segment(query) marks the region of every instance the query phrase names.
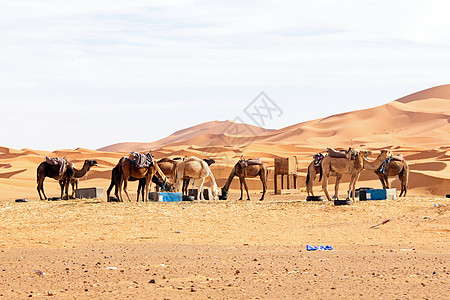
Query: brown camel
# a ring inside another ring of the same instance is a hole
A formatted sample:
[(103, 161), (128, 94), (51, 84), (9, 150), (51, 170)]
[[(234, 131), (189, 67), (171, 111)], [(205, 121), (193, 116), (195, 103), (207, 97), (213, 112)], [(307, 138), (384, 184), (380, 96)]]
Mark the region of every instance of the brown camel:
[[(252, 164), (251, 163), (245, 164), (240, 164), (245, 160), (241, 159), (233, 168), (229, 176), (227, 181), (222, 189), (222, 195), (224, 196), (228, 195), (228, 191), (232, 181), (235, 176), (239, 177), (240, 183), (240, 187), (241, 195), (239, 200), (242, 200), (243, 196), (243, 187), (244, 185), (247, 195), (247, 200), (250, 200), (247, 184), (245, 178), (253, 178), (259, 175), (262, 183), (263, 191), (262, 195), (260, 200), (264, 200), (264, 198), (267, 188), (268, 170), (264, 163)], [(251, 161), (257, 161), (255, 160), (248, 160)]]
[[(44, 191), (43, 186), (44, 181), (45, 177), (49, 177), (59, 181), (63, 181), (63, 184), (60, 183), (61, 191), (61, 199), (68, 198), (68, 189), (70, 180), (75, 173), (75, 169), (72, 163), (67, 163), (67, 167), (64, 172), (60, 174), (60, 165), (54, 165), (50, 164), (45, 161), (40, 164), (37, 169), (37, 189), (40, 199), (43, 200), (42, 195), (46, 201), (47, 198)], [(83, 167), (84, 168), (86, 164), (89, 165), (93, 165), (95, 161), (86, 160)]]
[[(308, 167), (308, 171), (306, 179), (306, 187), (308, 195), (309, 196), (314, 196), (313, 189), (313, 183), (318, 172), (320, 175), (320, 181), (322, 177), (321, 171), (321, 167), (319, 164), (317, 167), (314, 159), (309, 165)], [(329, 176), (336, 176), (335, 189), (335, 193), (333, 197), (331, 198), (338, 198), (338, 192), (340, 181), (342, 177), (342, 174), (336, 173), (335, 171), (331, 170)], [(321, 164), (322, 162), (318, 163)]]
[(378, 175), (384, 189), (389, 189), (390, 185), (388, 179), (389, 176), (398, 176), (401, 183), (401, 191), (399, 197), (406, 196), (407, 191), (408, 187), (409, 167), (405, 159), (401, 156), (401, 160), (394, 160), (389, 158), (378, 168), (373, 171)]
[(371, 151), (362, 151), (360, 152), (354, 149), (350, 148), (348, 153), (352, 153), (356, 156), (354, 160), (350, 160), (347, 158), (337, 158), (329, 156), (329, 155), (324, 158), (321, 165), (322, 169), (323, 181), (322, 187), (327, 198), (330, 202), (332, 200), (329, 194), (327, 189), (328, 181), (328, 177), (332, 169), (337, 173), (342, 174), (351, 174), (351, 177), (348, 191), (347, 192), (347, 199), (351, 198), (350, 197), (350, 191), (353, 191), (352, 196), (352, 200), (354, 200), (355, 190), (356, 183), (359, 178), (360, 174), (363, 169), (375, 169), (381, 165), (385, 159), (391, 155), (391, 152), (388, 150), (381, 150), (381, 152), (378, 156), (375, 161), (371, 162), (366, 159), (371, 153)]
[[(97, 161), (93, 160), (85, 160), (85, 161), (81, 170), (77, 170), (73, 165), (73, 174), (69, 179), (69, 183), (72, 187), (72, 193), (71, 197), (75, 199), (75, 190), (78, 189), (79, 178), (85, 176), (92, 166), (97, 166)], [(65, 180), (59, 180), (59, 183), (62, 189), (66, 188), (65, 187)]]
[(176, 181), (175, 186), (175, 190), (178, 192), (182, 192), (182, 186), (184, 179), (188, 178), (199, 179), (199, 186), (198, 190), (199, 194), (199, 200), (203, 200), (203, 186), (205, 179), (209, 176), (212, 182), (212, 191), (213, 199), (217, 199), (218, 195), (218, 190), (216, 182), (213, 174), (206, 162), (196, 157), (190, 157), (182, 162), (176, 167), (175, 174)]
[(130, 158), (123, 158), (123, 160), (121, 163), (121, 167), (119, 168), (121, 175), (120, 181), (118, 185), (119, 195), (120, 195), (119, 200), (123, 203), (122, 190), (122, 186), (123, 184), (123, 189), (129, 201), (131, 202), (127, 189), (128, 182), (131, 177), (139, 180), (140, 179), (145, 178), (145, 196), (143, 201), (148, 200), (148, 193), (150, 182), (154, 175), (158, 173), (161, 178), (165, 181), (168, 179), (166, 177), (159, 167), (157, 163), (152, 163), (149, 167), (141, 168), (136, 167), (133, 162)]
[[(120, 183), (121, 177), (121, 172), (120, 168), (124, 158), (122, 158), (116, 166), (112, 170), (110, 187), (107, 190), (107, 201), (110, 202), (110, 194), (113, 187), (115, 187), (115, 196), (120, 199), (118, 192), (118, 187)], [(142, 194), (142, 199), (144, 202), (144, 195), (146, 182), (146, 178), (137, 179), (133, 177), (129, 177), (129, 181), (134, 181), (138, 180), (139, 182), (137, 194), (137, 201), (139, 201), (139, 195)], [(152, 177), (152, 181), (158, 186), (164, 189), (165, 188), (164, 183), (156, 175)], [(168, 182), (167, 181), (166, 185), (169, 189), (173, 189), (173, 185)]]

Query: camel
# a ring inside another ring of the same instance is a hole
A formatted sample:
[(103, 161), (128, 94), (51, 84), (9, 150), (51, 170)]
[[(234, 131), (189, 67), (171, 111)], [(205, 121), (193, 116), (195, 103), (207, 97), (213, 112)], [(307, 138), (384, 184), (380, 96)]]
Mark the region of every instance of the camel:
[(70, 181), (73, 177), (75, 173), (80, 174), (86, 168), (97, 164), (97, 162), (92, 160), (85, 160), (82, 170), (76, 170), (72, 164), (68, 163), (65, 171), (60, 174), (60, 166), (50, 164), (45, 161), (40, 164), (37, 169), (37, 189), (40, 199), (43, 201), (42, 194), (45, 200), (47, 199), (43, 187), (45, 177), (49, 177), (64, 183), (60, 183), (61, 191), (61, 199), (66, 198), (68, 199), (68, 189)]
[(359, 178), (360, 174), (363, 169), (370, 169), (374, 170), (382, 164), (385, 159), (391, 155), (391, 152), (388, 150), (381, 150), (381, 152), (378, 156), (375, 161), (371, 162), (367, 160), (367, 156), (371, 155), (371, 151), (362, 151), (360, 152), (354, 149), (350, 148), (348, 153), (352, 153), (356, 155), (355, 160), (350, 160), (347, 158), (337, 158), (329, 156), (329, 155), (324, 158), (321, 165), (322, 170), (323, 182), (322, 187), (327, 198), (330, 202), (332, 200), (329, 194), (327, 189), (328, 181), (328, 177), (332, 169), (337, 173), (342, 174), (351, 174), (351, 177), (348, 191), (347, 192), (347, 199), (351, 198), (350, 197), (350, 191), (353, 191), (352, 196), (352, 200), (354, 200), (356, 183)]
[(243, 196), (243, 187), (244, 185), (247, 195), (247, 200), (250, 200), (249, 192), (248, 191), (248, 187), (245, 178), (253, 178), (259, 175), (261, 180), (263, 189), (263, 193), (259, 201), (264, 200), (264, 198), (267, 188), (268, 170), (264, 163), (260, 162), (260, 164), (253, 164), (249, 163), (245, 165), (240, 164), (245, 160), (241, 159), (233, 168), (229, 176), (227, 181), (222, 189), (222, 195), (227, 195), (229, 188), (234, 177), (237, 176), (240, 181), (240, 187), (241, 195), (239, 199), (242, 200)]
[[(316, 177), (317, 173), (320, 173), (320, 179), (322, 178), (321, 169), (320, 165), (318, 166), (317, 167), (314, 159), (309, 165), (308, 167), (308, 171), (306, 179), (306, 187), (308, 195), (309, 196), (313, 196), (314, 198), (313, 187), (313, 183)], [(332, 199), (338, 198), (338, 192), (340, 181), (342, 177), (342, 174), (337, 173), (332, 170), (331, 171), (329, 175), (332, 176), (336, 176), (335, 189), (335, 193)]]
[[(78, 189), (79, 178), (85, 176), (92, 166), (97, 166), (97, 161), (93, 160), (86, 160), (83, 165), (82, 170), (77, 170), (74, 166), (73, 169), (73, 174), (74, 175), (69, 178), (69, 185), (72, 185), (72, 193), (71, 197), (75, 199), (75, 190)], [(59, 183), (62, 189), (66, 188), (65, 187), (65, 180), (59, 180)]]
[(175, 174), (176, 181), (175, 186), (175, 190), (178, 192), (182, 191), (182, 184), (185, 178), (199, 179), (199, 186), (198, 190), (199, 196), (199, 200), (203, 200), (203, 186), (205, 179), (209, 176), (212, 182), (212, 191), (213, 199), (217, 199), (218, 195), (218, 190), (216, 182), (213, 174), (206, 162), (196, 157), (190, 157), (182, 162), (176, 167)]
[(119, 171), (121, 176), (118, 186), (119, 193), (120, 197), (118, 197), (119, 201), (123, 202), (122, 191), (122, 186), (125, 193), (129, 201), (131, 202), (127, 189), (128, 182), (132, 176), (133, 177), (138, 180), (144, 178), (145, 178), (145, 196), (143, 201), (148, 200), (148, 193), (149, 187), (151, 180), (155, 174), (159, 174), (160, 177), (165, 181), (167, 181), (167, 178), (164, 174), (159, 167), (157, 163), (152, 163), (149, 167), (141, 168), (136, 167), (131, 159), (127, 157), (121, 159)]
[[(187, 196), (188, 194), (188, 189), (190, 181), (190, 178), (184, 178), (183, 181), (182, 193)], [(203, 159), (208, 165), (210, 167), (216, 161), (213, 159)]]
[(401, 183), (401, 191), (399, 197), (406, 196), (407, 190), (408, 181), (409, 173), (409, 167), (405, 159), (401, 156), (401, 160), (393, 160), (389, 158), (383, 163), (385, 167), (381, 166), (373, 171), (378, 175), (384, 189), (389, 189), (390, 185), (388, 179), (389, 176), (398, 176)]
[[(112, 170), (111, 178), (111, 182), (109, 187), (107, 190), (107, 200), (109, 203), (110, 195), (111, 191), (113, 187), (115, 187), (115, 191), (114, 193), (118, 200), (119, 199), (120, 199), (118, 192), (118, 187), (120, 183), (121, 176), (121, 172), (120, 168), (124, 158), (122, 158), (119, 162)], [(146, 182), (146, 178), (137, 179), (133, 177), (129, 177), (129, 181), (139, 181), (138, 189), (137, 194), (137, 203), (139, 200), (139, 195), (141, 194), (142, 195), (142, 199), (144, 202), (144, 195)], [(154, 182), (158, 186), (164, 188), (164, 183), (155, 176), (152, 177), (152, 182)], [(173, 187), (171, 184), (167, 183), (167, 185), (170, 189)]]

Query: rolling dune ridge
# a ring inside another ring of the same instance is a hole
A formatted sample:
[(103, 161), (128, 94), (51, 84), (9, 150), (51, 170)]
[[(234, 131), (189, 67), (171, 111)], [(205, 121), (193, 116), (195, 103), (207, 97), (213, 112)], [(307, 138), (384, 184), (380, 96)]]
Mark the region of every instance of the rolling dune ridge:
[[(449, 192), (450, 180), (450, 85), (445, 85), (418, 92), (378, 107), (344, 113), (297, 124), (277, 130), (264, 129), (251, 125), (234, 123), (230, 120), (209, 122), (178, 131), (164, 139), (149, 143), (120, 143), (94, 150), (79, 148), (73, 150), (63, 149), (51, 152), (28, 149), (15, 149), (0, 147), (0, 184), (3, 188), (1, 198), (22, 197), (36, 197), (36, 168), (45, 156), (67, 158), (80, 168), (85, 159), (96, 159), (99, 165), (91, 170), (81, 181), (81, 186), (98, 186), (106, 188), (109, 184), (110, 171), (120, 157), (131, 151), (145, 151), (152, 150), (155, 158), (182, 156), (196, 156), (202, 158), (212, 158), (217, 161), (212, 167), (219, 185), (223, 184), (235, 162), (243, 155), (247, 158), (261, 157), (269, 167), (269, 189), (273, 189), (273, 158), (297, 156), (299, 163), (299, 172), (298, 187), (304, 188), (307, 168), (312, 156), (318, 152), (324, 152), (327, 147), (344, 148), (351, 146), (356, 148), (372, 150), (374, 159), (378, 150), (386, 148), (403, 155), (410, 165), (411, 174), (409, 185), (411, 194), (440, 194)], [(358, 185), (380, 187), (377, 177), (368, 171), (364, 171)], [(51, 194), (57, 193), (59, 187), (55, 180), (47, 179), (44, 188)], [(249, 179), (249, 188), (260, 190), (260, 182), (256, 179)], [(399, 188), (399, 180), (392, 178), (394, 187)], [(238, 182), (233, 182), (231, 189), (238, 189)], [(315, 188), (319, 193), (320, 189), (316, 182)], [(349, 179), (344, 176), (344, 182)]]

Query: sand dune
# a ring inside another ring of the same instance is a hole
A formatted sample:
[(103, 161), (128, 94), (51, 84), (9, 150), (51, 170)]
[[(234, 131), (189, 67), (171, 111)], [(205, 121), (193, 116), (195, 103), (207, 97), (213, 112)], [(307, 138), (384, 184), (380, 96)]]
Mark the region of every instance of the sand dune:
[[(46, 156), (67, 158), (80, 169), (85, 159), (96, 159), (99, 163), (81, 181), (81, 186), (102, 186), (106, 188), (109, 184), (110, 172), (120, 157), (131, 151), (147, 151), (151, 149), (156, 158), (181, 156), (196, 156), (202, 158), (210, 157), (215, 159), (216, 163), (212, 168), (219, 185), (223, 184), (236, 161), (243, 155), (247, 158), (260, 157), (269, 167), (269, 189), (273, 189), (273, 157), (297, 157), (299, 165), (299, 187), (303, 188), (308, 165), (314, 153), (325, 151), (326, 147), (346, 148), (352, 145), (357, 148), (372, 150), (374, 159), (378, 150), (387, 148), (404, 155), (410, 166), (410, 192), (418, 194), (426, 193), (437, 194), (450, 193), (450, 85), (445, 85), (418, 92), (377, 107), (344, 113), (297, 124), (277, 130), (269, 130), (246, 124), (238, 124), (231, 121), (217, 121), (209, 122), (181, 130), (161, 140), (148, 143), (120, 143), (94, 150), (81, 148), (56, 150), (52, 152), (39, 150), (0, 147), (0, 185), (2, 192), (1, 198), (20, 197), (36, 197), (36, 169)], [(366, 185), (381, 186), (374, 174), (364, 170), (359, 183), (360, 186)], [(58, 194), (59, 186), (55, 180), (46, 179), (45, 187), (49, 194)], [(251, 179), (248, 186), (252, 189), (261, 189), (261, 184), (258, 179)], [(398, 179), (391, 178), (395, 188), (400, 186)], [(239, 185), (236, 179), (230, 188), (237, 189)]]

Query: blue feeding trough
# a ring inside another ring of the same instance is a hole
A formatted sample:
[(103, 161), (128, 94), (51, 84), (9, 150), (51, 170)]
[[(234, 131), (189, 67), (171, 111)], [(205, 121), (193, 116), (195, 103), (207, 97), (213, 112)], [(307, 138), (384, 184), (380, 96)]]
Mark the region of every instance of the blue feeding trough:
[(161, 192), (160, 192), (150, 192), (149, 194), (149, 198), (151, 201), (164, 202), (175, 202), (182, 201), (182, 193)]
[(397, 198), (396, 191), (395, 187), (394, 189), (377, 189), (365, 190), (361, 190), (359, 194), (359, 199), (363, 201), (366, 200), (396, 200)]

